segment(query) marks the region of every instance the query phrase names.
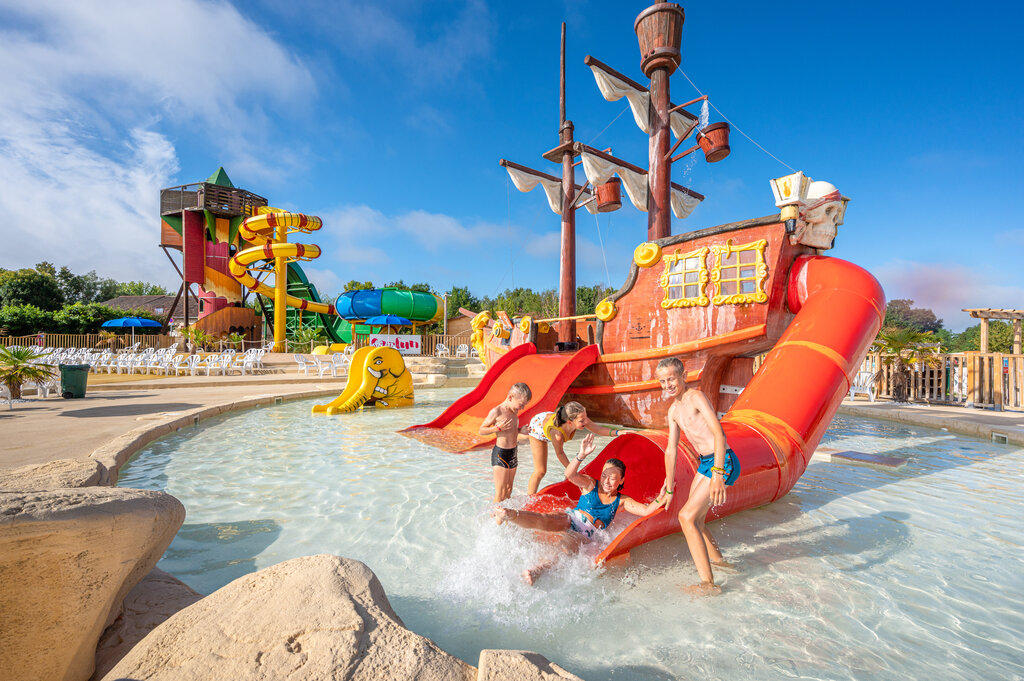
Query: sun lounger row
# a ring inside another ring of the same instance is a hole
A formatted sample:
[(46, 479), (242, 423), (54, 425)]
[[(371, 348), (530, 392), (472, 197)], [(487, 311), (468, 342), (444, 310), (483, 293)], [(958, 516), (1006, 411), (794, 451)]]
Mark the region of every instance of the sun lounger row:
[(298, 365), (298, 370), (308, 377), (311, 368), (317, 372), (317, 377), (322, 377), (329, 372), (332, 377), (336, 377), (346, 371), (350, 363), (352, 354), (349, 350), (351, 345), (342, 353), (333, 353), (329, 355), (314, 355), (306, 356), (299, 354), (293, 354), (294, 359)]

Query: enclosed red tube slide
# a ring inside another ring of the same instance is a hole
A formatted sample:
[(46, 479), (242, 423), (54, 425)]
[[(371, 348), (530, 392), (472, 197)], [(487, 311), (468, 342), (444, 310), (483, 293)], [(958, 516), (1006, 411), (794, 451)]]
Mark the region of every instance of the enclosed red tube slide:
[[(722, 421), (723, 430), (741, 465), (742, 474), (728, 492), (726, 503), (709, 511), (709, 520), (772, 502), (789, 492), (806, 468), (808, 462), (840, 405), (884, 318), (885, 298), (879, 282), (865, 270), (844, 260), (823, 256), (802, 256), (795, 261), (788, 280), (787, 303), (796, 316)], [(652, 430), (616, 437), (584, 471), (599, 472), (607, 458), (619, 458), (627, 464), (624, 493), (644, 503), (658, 493), (664, 479), (663, 454), (668, 434)], [(622, 528), (596, 559), (601, 562), (627, 552), (635, 546), (680, 531), (677, 515), (684, 503), (697, 467), (689, 443), (680, 442), (675, 475), (677, 492), (670, 507), (643, 518), (616, 520), (612, 528)], [(565, 481), (547, 487), (540, 493), (562, 498), (561, 503), (552, 499), (541, 506), (558, 507), (578, 498), (579, 490)]]

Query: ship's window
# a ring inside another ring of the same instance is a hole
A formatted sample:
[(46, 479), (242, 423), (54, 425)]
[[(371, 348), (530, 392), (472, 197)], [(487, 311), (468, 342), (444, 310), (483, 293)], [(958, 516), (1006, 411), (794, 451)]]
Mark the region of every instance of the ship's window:
[(664, 257), (665, 269), (659, 282), (665, 292), (665, 297), (662, 303), (663, 308), (705, 306), (710, 302), (706, 291), (709, 274), (707, 267), (707, 256), (709, 249), (705, 247), (688, 253), (677, 252)]
[(762, 303), (767, 301), (767, 295), (764, 288), (768, 273), (764, 255), (767, 242), (763, 240), (734, 246), (730, 238), (725, 246), (716, 246), (712, 248), (712, 256), (713, 266), (709, 278), (714, 282), (716, 294), (711, 301), (716, 305)]

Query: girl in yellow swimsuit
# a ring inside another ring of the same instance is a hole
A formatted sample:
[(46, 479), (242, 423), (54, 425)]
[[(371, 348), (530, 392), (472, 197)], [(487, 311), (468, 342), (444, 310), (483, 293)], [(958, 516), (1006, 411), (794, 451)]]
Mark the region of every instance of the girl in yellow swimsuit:
[(534, 494), (538, 491), (541, 481), (546, 473), (548, 456), (548, 442), (551, 444), (559, 461), (563, 467), (569, 465), (569, 460), (564, 451), (565, 443), (572, 440), (577, 430), (583, 429), (599, 435), (614, 437), (622, 431), (599, 425), (590, 420), (584, 407), (577, 402), (569, 402), (552, 412), (542, 412), (535, 415), (531, 420), (527, 428), (533, 461), (533, 471), (528, 484), (528, 494)]

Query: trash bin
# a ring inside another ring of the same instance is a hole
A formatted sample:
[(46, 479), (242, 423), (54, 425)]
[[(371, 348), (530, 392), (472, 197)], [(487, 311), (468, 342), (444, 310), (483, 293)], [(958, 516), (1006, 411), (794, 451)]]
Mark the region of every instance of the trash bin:
[(67, 364), (60, 364), (59, 367), (61, 379), (61, 396), (66, 399), (71, 398), (85, 398), (87, 381), (90, 365), (86, 364), (71, 365)]

